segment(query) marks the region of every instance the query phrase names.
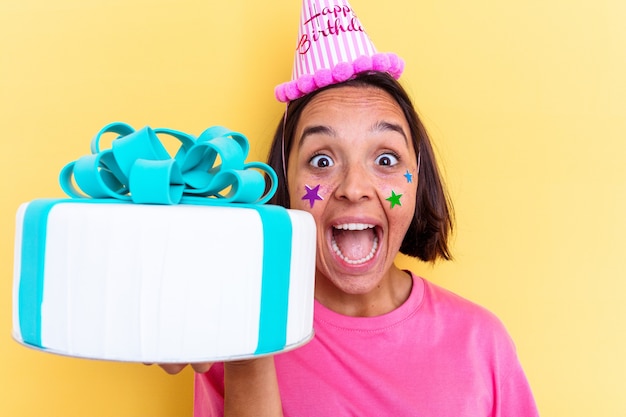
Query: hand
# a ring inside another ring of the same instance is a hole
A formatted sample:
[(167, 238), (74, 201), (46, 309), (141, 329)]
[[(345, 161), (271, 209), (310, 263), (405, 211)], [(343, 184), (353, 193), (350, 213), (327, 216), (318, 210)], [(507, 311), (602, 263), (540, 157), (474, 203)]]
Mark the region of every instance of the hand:
[(224, 400), (224, 416), (230, 416), (277, 417), (282, 416), (282, 407), (273, 356), (266, 356), (253, 359), (224, 362), (225, 395)]
[[(196, 373), (204, 373), (208, 371), (213, 364), (209, 362), (203, 362), (201, 363), (194, 363), (188, 364), (184, 363), (161, 363), (157, 364), (168, 374), (173, 375), (180, 373), (187, 365), (190, 365)], [(150, 363), (143, 363), (146, 365), (153, 365)]]
[[(257, 417), (261, 416), (282, 417), (282, 407), (276, 374), (273, 355), (251, 359), (230, 361), (224, 362), (225, 396), (224, 400), (225, 416), (252, 416)], [(180, 373), (186, 366), (190, 365), (196, 373), (202, 373), (207, 372), (213, 364), (205, 361), (204, 363), (157, 363), (165, 372), (171, 375)], [(152, 365), (150, 362), (144, 365)]]

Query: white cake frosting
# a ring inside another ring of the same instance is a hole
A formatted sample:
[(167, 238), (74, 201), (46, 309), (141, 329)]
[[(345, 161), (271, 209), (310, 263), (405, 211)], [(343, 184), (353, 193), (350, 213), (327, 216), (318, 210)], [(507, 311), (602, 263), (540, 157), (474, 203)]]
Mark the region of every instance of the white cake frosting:
[[(310, 213), (273, 206), (260, 207), (286, 213), (291, 231), (273, 227), (267, 231), (257, 209), (250, 208), (183, 205), (173, 206), (99, 203), (76, 200), (39, 201), (46, 209), (27, 212), (32, 202), (20, 206), (17, 217), (13, 315), (13, 335), (16, 340), (34, 347), (72, 356), (110, 360), (149, 362), (189, 362), (233, 359), (286, 350), (303, 344), (312, 337), (315, 246), (315, 225)], [(286, 242), (280, 249), (281, 257), (273, 258), (264, 276), (264, 235), (270, 233), (275, 241)], [(287, 281), (267, 284), (274, 278), (269, 273), (284, 263), (288, 271)], [(25, 240), (41, 238), (46, 237), (37, 260)], [(275, 329), (261, 328), (262, 302), (269, 315), (265, 317)], [(273, 317), (271, 309), (286, 310), (286, 323), (277, 325), (283, 319)], [(262, 285), (273, 285), (273, 294), (263, 300)], [(40, 284), (26, 283), (39, 278)], [(33, 235), (33, 227), (42, 229)], [(33, 325), (33, 315), (40, 321)], [(41, 271), (22, 271), (34, 268)]]

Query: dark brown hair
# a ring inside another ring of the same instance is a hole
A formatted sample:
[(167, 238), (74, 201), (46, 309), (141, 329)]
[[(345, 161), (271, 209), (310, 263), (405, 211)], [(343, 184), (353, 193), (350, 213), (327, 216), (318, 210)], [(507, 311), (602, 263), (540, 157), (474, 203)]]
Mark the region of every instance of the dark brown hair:
[(418, 258), (426, 262), (435, 261), (439, 258), (447, 260), (452, 258), (449, 248), (448, 240), (453, 228), (453, 218), (452, 207), (442, 180), (428, 135), (406, 91), (394, 78), (385, 73), (371, 72), (360, 74), (348, 81), (323, 88), (289, 103), (285, 114), (279, 123), (268, 156), (268, 164), (274, 168), (279, 178), (279, 187), (269, 203), (290, 208), (290, 199), (286, 175), (288, 160), (296, 126), (303, 110), (313, 97), (321, 91), (342, 86), (351, 86), (360, 87), (369, 86), (378, 88), (388, 93), (397, 101), (403, 112), (410, 128), (411, 138), (416, 155), (420, 155), (420, 167), (418, 175), (418, 186), (416, 198), (416, 209), (411, 223), (400, 248), (401, 253)]

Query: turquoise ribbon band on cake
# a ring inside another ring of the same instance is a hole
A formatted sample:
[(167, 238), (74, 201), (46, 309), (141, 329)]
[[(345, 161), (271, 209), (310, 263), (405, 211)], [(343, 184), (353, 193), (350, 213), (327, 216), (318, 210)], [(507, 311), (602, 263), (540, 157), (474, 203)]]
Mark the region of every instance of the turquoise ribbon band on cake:
[[(123, 123), (113, 123), (100, 130), (91, 143), (91, 154), (65, 166), (60, 175), (61, 188), (73, 199), (42, 199), (31, 202), (25, 210), (23, 220), (23, 235), (21, 253), (19, 295), (19, 324), (23, 342), (42, 347), (42, 304), (45, 288), (44, 275), (48, 216), (52, 208), (59, 203), (88, 203), (99, 204), (122, 203), (217, 205), (236, 203), (236, 207), (255, 209), (260, 216), (263, 228), (263, 263), (258, 342), (255, 355), (279, 351), (286, 346), (291, 256), (291, 220), (286, 210), (280, 206), (263, 205), (275, 192), (278, 178), (270, 166), (259, 162), (243, 163), (249, 149), (247, 140), (244, 136), (221, 127), (210, 128), (197, 138), (174, 130), (145, 128), (138, 131)], [(158, 138), (158, 134), (167, 134), (181, 141), (181, 146), (175, 157), (171, 158)], [(112, 143), (112, 149), (100, 151), (99, 141), (104, 133), (115, 133), (119, 135)], [(260, 170), (270, 178), (271, 184), (268, 188)], [(83, 194), (72, 185), (73, 178)], [(279, 257), (283, 262), (275, 262)]]
[[(43, 299), (44, 279), (43, 275), (44, 269), (45, 243), (48, 214), (54, 200), (46, 200), (42, 199), (31, 202), (26, 209), (22, 223), (22, 237), (20, 271), (20, 280), (18, 296), (18, 306), (20, 330), (22, 341), (35, 346), (41, 346), (41, 307)], [(24, 236), (31, 236), (25, 240)]]
[[(262, 219), (264, 243), (260, 316), (258, 345), (255, 354), (261, 354), (275, 352), (285, 347), (286, 343), (286, 329), (287, 325), (291, 256), (291, 239), (292, 233), (291, 220), (286, 210), (278, 206), (266, 206), (259, 210)], [(289, 237), (287, 242), (283, 241), (285, 236)], [(280, 263), (275, 261), (281, 259)]]
[[(92, 140), (90, 154), (66, 165), (61, 171), (60, 182), (62, 189), (72, 198), (112, 198), (146, 204), (176, 204), (200, 198), (212, 198), (221, 203), (242, 203), (263, 204), (273, 196), (277, 187), (277, 176), (272, 168), (261, 162), (244, 163), (249, 150), (248, 139), (241, 134), (219, 126), (210, 127), (197, 137), (182, 132), (164, 128), (154, 129), (147, 126), (137, 131), (125, 123), (116, 122), (103, 127)], [(159, 135), (168, 135), (182, 143), (172, 158), (160, 140)], [(111, 149), (100, 150), (101, 136), (110, 133), (119, 135), (111, 142)], [(269, 188), (266, 184), (266, 175), (269, 180)]]

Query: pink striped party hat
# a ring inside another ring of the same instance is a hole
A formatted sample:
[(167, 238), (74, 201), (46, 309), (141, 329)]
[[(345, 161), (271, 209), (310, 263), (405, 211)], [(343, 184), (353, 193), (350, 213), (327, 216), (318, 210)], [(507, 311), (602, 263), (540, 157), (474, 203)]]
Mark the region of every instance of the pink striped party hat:
[(347, 0), (303, 0), (293, 71), (291, 81), (280, 84), (275, 89), (276, 98), (281, 102), (289, 102), (323, 87), (348, 80), (357, 74), (369, 71), (387, 72), (398, 80), (404, 68), (404, 61), (393, 53), (378, 53), (367, 35), (354, 11)]

